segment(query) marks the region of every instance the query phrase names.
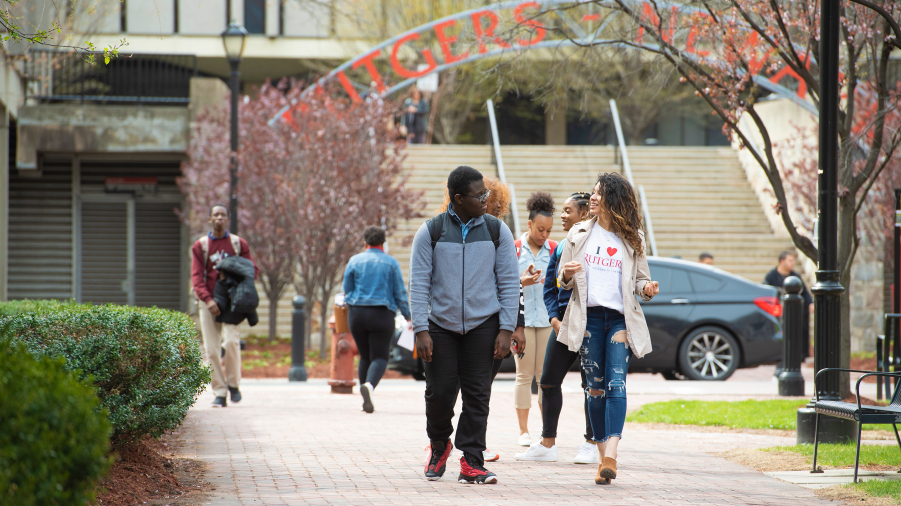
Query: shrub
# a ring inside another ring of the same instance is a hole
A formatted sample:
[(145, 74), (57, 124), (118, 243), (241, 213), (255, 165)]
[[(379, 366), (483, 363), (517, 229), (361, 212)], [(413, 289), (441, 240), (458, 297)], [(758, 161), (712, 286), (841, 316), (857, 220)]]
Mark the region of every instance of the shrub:
[(95, 485), (112, 463), (108, 455), (111, 428), (93, 388), (79, 382), (75, 375), (65, 369), (63, 358), (33, 357), (21, 346), (0, 339), (0, 504), (31, 505), (64, 505), (85, 504), (93, 498)]
[(103, 407), (107, 409), (117, 438), (128, 440), (147, 434), (157, 438), (167, 431), (178, 427), (210, 378), (209, 368), (202, 363), (196, 328), (191, 319), (183, 313), (159, 309), (109, 305), (97, 306), (86, 304), (19, 301), (0, 305), (0, 328), (15, 341), (21, 342), (33, 353), (53, 357), (65, 357), (67, 369), (78, 372), (80, 378), (91, 377)]

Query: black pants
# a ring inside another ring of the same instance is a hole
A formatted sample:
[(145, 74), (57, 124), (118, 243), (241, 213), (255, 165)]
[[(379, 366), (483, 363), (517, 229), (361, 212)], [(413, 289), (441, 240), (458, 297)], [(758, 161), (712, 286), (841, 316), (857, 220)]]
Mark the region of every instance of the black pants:
[(395, 332), (395, 313), (385, 306), (348, 306), (348, 324), (360, 354), (358, 373), (360, 385), (369, 381), (375, 388), (384, 374), (387, 367), (391, 342)]
[[(556, 333), (552, 331), (547, 347), (540, 384), (543, 392), (542, 418), (543, 424), (542, 437), (553, 438), (557, 437), (558, 422), (562, 408), (563, 400), (561, 384), (563, 380), (575, 361), (580, 359), (580, 354), (569, 350), (567, 346), (556, 339)], [(586, 425), (585, 440), (593, 440), (593, 434), (588, 414), (587, 383), (584, 369), (580, 367), (582, 388), (585, 399), (584, 412)]]
[(425, 401), (426, 405), (427, 431), (430, 440), (443, 443), (449, 439), (454, 430), (452, 420), (458, 392), (462, 392), (462, 407), (455, 438), (455, 447), (482, 464), (483, 460), (492, 376), (494, 348), (499, 329), (499, 318), (496, 313), (479, 326), (464, 334), (449, 331), (429, 322), (429, 333), (433, 343), (432, 362), (424, 362), (426, 379)]

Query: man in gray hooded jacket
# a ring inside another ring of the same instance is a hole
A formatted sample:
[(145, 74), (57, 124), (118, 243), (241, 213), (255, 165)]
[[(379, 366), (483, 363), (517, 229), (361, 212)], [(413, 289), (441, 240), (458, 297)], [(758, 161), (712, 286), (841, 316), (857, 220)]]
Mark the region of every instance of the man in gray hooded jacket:
[(425, 361), (427, 430), (431, 443), (425, 474), (432, 481), (442, 477), (452, 446), (450, 436), (453, 431), (452, 420), (458, 392), (462, 392), (463, 407), (456, 434), (456, 446), (463, 452), (459, 482), (496, 483), (497, 477), (482, 466), (494, 358), (502, 358), (509, 352), (512, 333), (516, 327), (519, 304), (519, 275), (513, 237), (507, 225), (486, 213), (489, 193), (479, 172), (463, 165), (450, 173), (447, 185), (451, 201), (448, 210), (422, 225), (415, 235), (410, 260), (410, 298), (417, 353)]

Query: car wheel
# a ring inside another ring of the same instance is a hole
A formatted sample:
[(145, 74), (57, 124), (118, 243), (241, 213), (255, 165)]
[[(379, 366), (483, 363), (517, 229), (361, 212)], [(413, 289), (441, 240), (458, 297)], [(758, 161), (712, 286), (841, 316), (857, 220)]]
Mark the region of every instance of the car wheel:
[(740, 362), (740, 350), (736, 340), (723, 330), (717, 327), (703, 327), (693, 330), (682, 343), (679, 352), (679, 361), (682, 372), (688, 380), (720, 381), (725, 380), (731, 376)]
[(660, 373), (662, 377), (666, 380), (673, 381), (684, 379), (683, 377), (680, 377), (676, 371), (669, 371), (665, 372)]

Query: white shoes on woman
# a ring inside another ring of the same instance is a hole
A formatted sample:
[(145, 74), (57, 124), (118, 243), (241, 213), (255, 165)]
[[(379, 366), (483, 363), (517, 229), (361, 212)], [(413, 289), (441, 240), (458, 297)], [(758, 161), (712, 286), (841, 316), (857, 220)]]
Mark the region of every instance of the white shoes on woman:
[(583, 442), (580, 446), (574, 459), (574, 464), (599, 464), (599, 452), (596, 444), (587, 442)]
[(515, 455), (515, 460), (548, 462), (553, 462), (558, 460), (558, 454), (556, 445), (549, 448), (542, 445), (540, 441), (530, 446), (526, 451)]
[(524, 433), (519, 436), (518, 443), (521, 446), (529, 447), (532, 445), (532, 441), (530, 436), (528, 433)]

